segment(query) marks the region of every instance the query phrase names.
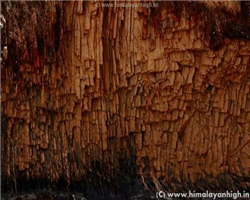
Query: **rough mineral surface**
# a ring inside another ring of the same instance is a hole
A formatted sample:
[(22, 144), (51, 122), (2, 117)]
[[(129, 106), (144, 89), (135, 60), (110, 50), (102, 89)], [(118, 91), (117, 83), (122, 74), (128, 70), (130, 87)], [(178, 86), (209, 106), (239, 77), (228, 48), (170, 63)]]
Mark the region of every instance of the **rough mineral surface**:
[(248, 2), (159, 2), (159, 8), (117, 8), (103, 8), (96, 2), (3, 2), (1, 10), (6, 22), (2, 30), (2, 51), (6, 45), (1, 68), (1, 142), (2, 178), (5, 191), (47, 184), (68, 187), (94, 188), (103, 194), (110, 188), (128, 196), (141, 188), (146, 190), (167, 188), (172, 191), (202, 190), (237, 189), (246, 190), (250, 188), (250, 48), (250, 23)]

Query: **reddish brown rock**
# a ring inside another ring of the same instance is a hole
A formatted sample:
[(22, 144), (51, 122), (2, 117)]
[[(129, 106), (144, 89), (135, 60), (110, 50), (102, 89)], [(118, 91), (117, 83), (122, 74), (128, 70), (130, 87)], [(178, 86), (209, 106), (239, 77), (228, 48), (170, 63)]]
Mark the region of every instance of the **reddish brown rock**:
[[(242, 181), (238, 180), (241, 186), (249, 188), (250, 166), (250, 105), (249, 80), (250, 32), (249, 19), (244, 18), (240, 2), (211, 3), (183, 2), (159, 2), (159, 8), (111, 8), (97, 7), (97, 2), (2, 2), (2, 9), (6, 22), (3, 31), (3, 45), (8, 47), (8, 57), (2, 61), (1, 79), (2, 147), (2, 180), (17, 188), (16, 180), (34, 180), (41, 179), (56, 183), (63, 179), (67, 187), (78, 181), (85, 181), (93, 185), (110, 181), (120, 177), (140, 178), (145, 188), (149, 188), (144, 180), (152, 180), (157, 190), (169, 183), (196, 184), (202, 179), (207, 180), (206, 186), (219, 184), (220, 177), (242, 177)], [(236, 186), (228, 182), (230, 189)], [(178, 184), (171, 187), (179, 189)]]

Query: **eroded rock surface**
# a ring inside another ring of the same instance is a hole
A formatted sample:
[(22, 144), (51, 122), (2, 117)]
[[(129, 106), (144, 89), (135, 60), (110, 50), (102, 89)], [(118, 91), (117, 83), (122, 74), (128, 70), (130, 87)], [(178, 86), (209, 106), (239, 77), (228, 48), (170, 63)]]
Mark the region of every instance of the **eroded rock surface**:
[[(60, 184), (66, 187), (97, 188), (100, 193), (112, 189), (128, 195), (139, 188), (150, 189), (170, 188), (174, 191), (192, 189), (250, 189), (250, 169), (250, 68), (249, 64), (250, 48), (250, 24), (248, 12), (249, 3), (234, 2), (229, 4), (186, 2), (159, 2), (159, 8), (105, 8), (97, 6), (98, 2), (2, 2), (2, 10), (7, 22), (3, 29), (3, 45), (8, 46), (8, 55), (2, 62), (1, 76), (2, 150), (2, 178), (5, 190), (25, 188), (28, 180), (33, 181), (29, 187), (39, 184), (52, 185)], [(15, 7), (16, 14), (11, 11)], [(25, 15), (21, 19), (17, 15)]]

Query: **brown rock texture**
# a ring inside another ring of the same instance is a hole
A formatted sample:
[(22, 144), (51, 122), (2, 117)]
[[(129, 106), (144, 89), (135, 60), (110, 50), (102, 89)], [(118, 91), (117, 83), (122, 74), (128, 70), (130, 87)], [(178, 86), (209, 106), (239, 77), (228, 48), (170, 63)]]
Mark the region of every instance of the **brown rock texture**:
[(127, 8), (121, 7), (105, 8), (99, 5), (105, 2), (92, 2), (72, 1), (70, 2), (2, 2), (2, 12), (6, 21), (2, 30), (2, 49), (6, 46), (9, 52), (3, 58), (1, 70), (1, 143), (2, 177), (6, 190), (22, 188), (28, 182), (36, 181), (44, 183), (63, 183), (67, 187), (83, 182), (99, 189), (108, 183), (115, 189), (124, 190), (131, 186), (132, 180), (138, 180), (146, 190), (153, 186), (158, 190), (169, 186), (174, 192), (189, 188), (206, 189), (211, 188), (250, 189), (250, 60), (250, 26), (248, 2), (158, 2), (158, 8)]

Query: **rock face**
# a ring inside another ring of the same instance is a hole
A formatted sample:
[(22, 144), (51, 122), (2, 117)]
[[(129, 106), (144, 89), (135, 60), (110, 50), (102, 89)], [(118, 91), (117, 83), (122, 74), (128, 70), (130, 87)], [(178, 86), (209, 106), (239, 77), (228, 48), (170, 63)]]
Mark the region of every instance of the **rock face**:
[(158, 8), (105, 8), (101, 6), (103, 2), (2, 2), (2, 12), (6, 21), (2, 30), (2, 49), (6, 46), (7, 52), (3, 58), (1, 72), (1, 144), (2, 176), (4, 191), (47, 184), (62, 185), (69, 187), (95, 188), (99, 189), (108, 187), (129, 194), (136, 190), (136, 181), (146, 190), (152, 188), (159, 189), (167, 187), (174, 191), (184, 190), (188, 188), (205, 189), (211, 188), (244, 189), (250, 188), (250, 63), (250, 34), (249, 3), (245, 2), (202, 3), (194, 2), (158, 2)]

